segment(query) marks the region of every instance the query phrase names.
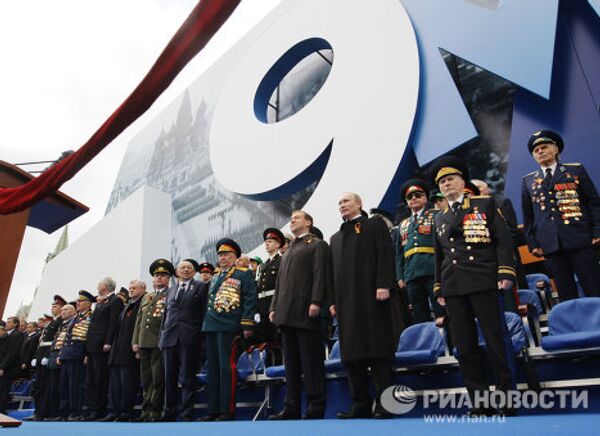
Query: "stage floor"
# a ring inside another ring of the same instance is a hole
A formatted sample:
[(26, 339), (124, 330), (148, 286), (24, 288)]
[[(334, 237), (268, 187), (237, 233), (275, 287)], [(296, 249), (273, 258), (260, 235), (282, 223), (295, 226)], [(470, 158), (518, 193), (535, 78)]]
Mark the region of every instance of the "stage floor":
[(461, 422), (427, 422), (422, 418), (398, 418), (390, 420), (356, 420), (348, 421), (334, 420), (277, 422), (259, 421), (253, 422), (243, 421), (216, 423), (101, 423), (50, 423), (24, 422), (20, 428), (8, 430), (14, 436), (54, 435), (69, 436), (106, 436), (108, 430), (112, 436), (160, 436), (182, 434), (234, 435), (247, 434), (272, 434), (289, 436), (346, 435), (419, 435), (439, 432), (445, 436), (456, 435), (480, 435), (485, 432), (486, 436), (511, 434), (544, 435), (567, 435), (572, 434), (585, 435), (597, 432), (597, 425), (600, 420), (600, 414), (543, 414), (532, 416), (522, 416), (507, 418), (499, 423), (497, 416), (494, 422), (489, 422), (492, 418), (487, 418), (488, 422), (477, 422), (465, 419)]

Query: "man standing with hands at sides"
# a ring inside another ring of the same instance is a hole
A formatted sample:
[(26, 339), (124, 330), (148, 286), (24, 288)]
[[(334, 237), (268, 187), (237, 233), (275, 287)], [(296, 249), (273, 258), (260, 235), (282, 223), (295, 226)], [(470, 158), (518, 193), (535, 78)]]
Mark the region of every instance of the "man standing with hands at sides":
[(409, 299), (412, 306), (414, 323), (431, 322), (431, 315), (430, 302), (435, 316), (436, 325), (442, 326), (444, 314), (433, 293), (434, 275), (434, 259), (433, 236), (432, 231), (434, 218), (438, 211), (434, 209), (425, 210), (427, 202), (427, 184), (424, 180), (416, 179), (410, 179), (404, 183), (401, 189), (401, 194), (411, 212), (411, 216), (404, 219), (399, 226), (399, 236), (396, 248), (396, 273), (399, 287), (407, 290)]
[[(500, 305), (499, 290), (509, 292), (515, 279), (514, 258), (510, 234), (493, 198), (481, 196), (466, 198), (464, 194), (464, 186), (468, 176), (467, 168), (457, 159), (452, 157), (443, 157), (434, 163), (431, 176), (449, 202), (449, 207), (435, 216), (435, 281), (434, 290), (441, 305), (445, 306), (449, 315), (452, 338), (457, 347), (460, 370), (471, 399), (473, 408), (468, 413), (472, 415), (491, 414), (494, 410), (479, 403), (488, 388), (485, 380), (482, 350), (479, 346), (475, 318), (477, 318), (485, 339), (490, 361), (496, 376), (496, 390), (506, 392), (512, 388), (512, 376), (508, 361), (503, 310)], [(498, 412), (511, 415), (514, 410), (507, 408)]]
[(87, 348), (86, 383), (86, 397), (88, 408), (88, 416), (84, 419), (93, 421), (102, 418), (106, 415), (106, 410), (108, 394), (109, 379), (107, 375), (109, 371), (108, 360), (112, 343), (118, 328), (119, 318), (124, 306), (123, 301), (115, 295), (116, 282), (110, 277), (105, 277), (98, 284), (97, 288), (96, 307), (92, 315), (89, 327)]
[(555, 280), (560, 300), (564, 301), (578, 297), (578, 292), (574, 278), (576, 272), (586, 296), (600, 296), (600, 268), (594, 246), (600, 245), (600, 197), (584, 166), (579, 163), (563, 163), (559, 161), (559, 155), (565, 146), (560, 134), (549, 130), (534, 132), (528, 143), (528, 150), (541, 168), (524, 176), (522, 187), (522, 205), (526, 242), (533, 256), (545, 258), (545, 263)]
[[(384, 221), (379, 215), (369, 218), (362, 208), (362, 200), (357, 194), (349, 192), (343, 194), (338, 203), (340, 214), (344, 221), (339, 231), (331, 237), (331, 252), (334, 296), (330, 311), (332, 315), (338, 317), (341, 358), (347, 369), (352, 403), (351, 409), (347, 412), (340, 412), (337, 416), (341, 419), (368, 418), (373, 417), (378, 419), (392, 417), (383, 408), (380, 402), (380, 396), (391, 383), (392, 370), (391, 366), (395, 348), (393, 336), (390, 291), (395, 281), (394, 251), (390, 234)], [(369, 393), (368, 372), (370, 366), (376, 394), (376, 408), (372, 413), (372, 399)]]
[(241, 252), (240, 246), (233, 239), (223, 238), (215, 245), (218, 256), (219, 274), (215, 276), (211, 282), (208, 299), (208, 307), (202, 330), (206, 334), (208, 413), (202, 421), (229, 421), (235, 419), (235, 408), (236, 404), (235, 393), (237, 378), (235, 364), (238, 336), (241, 330), (245, 339), (253, 335), (254, 317), (257, 311), (256, 281), (253, 274), (249, 269), (235, 266)]
[(10, 395), (10, 387), (15, 378), (19, 375), (19, 357), (21, 346), (23, 342), (23, 337), (19, 331), (20, 320), (16, 317), (8, 317), (6, 324), (6, 337), (0, 346), (0, 413), (6, 413), (6, 408), (8, 404)]
[(162, 409), (164, 396), (164, 377), (161, 351), (158, 346), (159, 342), (160, 328), (165, 308), (167, 290), (169, 286), (170, 279), (175, 273), (173, 265), (167, 259), (157, 259), (149, 266), (149, 271), (153, 278), (153, 286), (154, 292), (148, 293), (143, 297), (137, 315), (132, 340), (132, 351), (140, 356), (140, 368), (143, 390), (143, 399), (139, 421), (159, 421)]
[(320, 328), (320, 310), (326, 301), (327, 293), (328, 247), (326, 243), (310, 233), (314, 219), (304, 211), (296, 210), (291, 214), (290, 229), (296, 238), (282, 259), (275, 286), (275, 291), (270, 309), (269, 319), (281, 329), (287, 387), (284, 402), (284, 409), (277, 414), (269, 417), (270, 420), (300, 419), (302, 376), (303, 374), (307, 405), (303, 419), (322, 419), (325, 413), (326, 401), (324, 358), (324, 348)]
[(166, 307), (163, 315), (159, 342), (159, 346), (162, 351), (165, 377), (165, 402), (161, 421), (176, 421), (178, 400), (178, 382), (181, 382), (181, 400), (179, 414), (181, 420), (186, 421), (192, 420), (192, 416), (196, 386), (196, 373), (199, 366), (200, 352), (203, 339), (201, 328), (206, 311), (206, 303), (208, 284), (194, 279), (198, 264), (194, 259), (185, 259), (178, 264), (177, 271), (178, 282), (167, 291)]

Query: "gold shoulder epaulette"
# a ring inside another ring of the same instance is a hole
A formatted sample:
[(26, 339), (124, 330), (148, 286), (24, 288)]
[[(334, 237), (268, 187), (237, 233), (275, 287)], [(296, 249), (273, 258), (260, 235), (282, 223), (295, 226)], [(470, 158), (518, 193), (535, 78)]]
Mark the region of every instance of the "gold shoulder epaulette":
[(523, 176), (523, 178), (525, 178), (536, 174), (537, 173), (537, 169), (536, 171), (533, 171)]
[(246, 267), (236, 267), (236, 270), (243, 271), (247, 271), (250, 269)]
[(487, 195), (479, 195), (475, 196), (472, 196), (469, 198), (474, 199), (487, 198), (491, 198), (491, 196)]
[(582, 164), (578, 162), (574, 162), (576, 163), (565, 163), (561, 165), (570, 166), (581, 166)]

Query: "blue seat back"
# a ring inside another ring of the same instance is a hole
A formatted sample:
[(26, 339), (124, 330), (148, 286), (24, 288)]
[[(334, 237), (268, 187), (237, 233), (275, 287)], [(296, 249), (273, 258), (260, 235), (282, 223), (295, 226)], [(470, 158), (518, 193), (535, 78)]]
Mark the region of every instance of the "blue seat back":
[(435, 350), (438, 354), (438, 356), (443, 354), (445, 352), (446, 346), (443, 336), (433, 322), (426, 322), (413, 325), (404, 330), (401, 334), (397, 350), (399, 352), (425, 350)]
[(340, 350), (339, 340), (335, 342), (331, 350), (328, 360), (337, 359), (341, 359)]
[(575, 299), (559, 303), (551, 311), (548, 318), (548, 327), (549, 335), (555, 335), (578, 332), (592, 331), (596, 331), (600, 330), (600, 297), (588, 297)]
[(535, 291), (537, 289), (535, 284), (539, 281), (544, 281), (548, 287), (550, 283), (549, 277), (547, 275), (540, 273), (536, 273), (534, 274), (530, 274), (526, 275), (526, 280), (528, 288)]
[(265, 368), (265, 356), (266, 354), (264, 350), (253, 349), (249, 354), (247, 351), (243, 353), (238, 360), (237, 365), (238, 371), (248, 374), (254, 374), (263, 373)]
[[(523, 347), (527, 345), (527, 340), (522, 320), (518, 315), (512, 312), (505, 312), (505, 321), (511, 340), (513, 351), (515, 354), (521, 351)], [(479, 338), (479, 345), (485, 345), (485, 341), (478, 321), (477, 326)]]
[(521, 304), (526, 304), (534, 308), (538, 316), (544, 313), (543, 307), (539, 296), (536, 292), (529, 289), (520, 289), (516, 292), (518, 292), (518, 297)]

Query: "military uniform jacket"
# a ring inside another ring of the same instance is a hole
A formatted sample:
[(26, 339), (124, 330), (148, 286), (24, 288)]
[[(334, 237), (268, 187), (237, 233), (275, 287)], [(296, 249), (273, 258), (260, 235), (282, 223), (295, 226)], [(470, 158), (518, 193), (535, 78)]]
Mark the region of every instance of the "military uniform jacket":
[(583, 165), (578, 163), (564, 164), (559, 162), (554, 173), (550, 188), (546, 189), (543, 185), (544, 175), (541, 169), (528, 174), (523, 177), (522, 191), (522, 206), (526, 241), (530, 250), (541, 248), (545, 254), (550, 254), (563, 249), (577, 249), (591, 246), (592, 238), (600, 238), (600, 200), (597, 190), (588, 175)]
[(119, 316), (118, 327), (112, 346), (109, 358), (109, 365), (132, 365), (136, 364), (136, 358), (131, 345), (133, 335), (138, 312), (143, 295), (136, 300), (130, 300), (124, 308)]
[(180, 283), (176, 283), (167, 290), (167, 295), (164, 313), (163, 315), (159, 340), (159, 348), (175, 347), (178, 341), (185, 346), (195, 346), (200, 347), (202, 342), (202, 333), (201, 329), (206, 311), (208, 284), (197, 280), (192, 279), (189, 283), (189, 287), (184, 292), (180, 302), (177, 301), (177, 293)]
[(142, 348), (158, 348), (161, 324), (166, 304), (166, 288), (158, 292), (149, 293), (144, 296), (140, 304), (136, 319), (132, 340), (132, 345), (138, 345)]
[(422, 212), (416, 220), (413, 216), (407, 218), (402, 221), (398, 228), (399, 236), (396, 247), (396, 276), (397, 280), (403, 280), (407, 282), (421, 277), (434, 275), (434, 258), (433, 233), (432, 233), (435, 215), (440, 211), (434, 209), (430, 209)]
[(59, 315), (47, 325), (43, 330), (40, 338), (40, 342), (35, 354), (34, 358), (39, 362), (45, 357), (47, 358), (49, 356), (56, 333), (61, 325), (63, 320)]
[(92, 315), (92, 311), (90, 310), (85, 312), (79, 313), (75, 316), (69, 325), (64, 343), (60, 351), (59, 358), (62, 360), (78, 360), (84, 358), (86, 353), (87, 339), (89, 327)]
[(104, 344), (112, 344), (115, 336), (119, 318), (124, 306), (122, 299), (112, 293), (104, 302), (97, 303), (91, 319), (88, 333), (87, 350), (88, 353), (102, 353)]
[(327, 300), (329, 249), (328, 244), (313, 235), (309, 234), (301, 238), (295, 240), (283, 257), (275, 285), (275, 293), (271, 302), (270, 310), (275, 312), (274, 325), (316, 330), (320, 329), (320, 317), (308, 317), (309, 305), (316, 304), (323, 307)]
[(254, 317), (257, 312), (257, 301), (256, 282), (252, 272), (246, 268), (231, 267), (228, 271), (222, 271), (211, 280), (208, 298), (208, 307), (202, 330), (206, 332), (237, 332), (241, 330), (254, 330)]
[(271, 259), (269, 259), (262, 264), (259, 269), (259, 276), (257, 286), (257, 292), (263, 292), (275, 289), (275, 283), (277, 278), (277, 274), (280, 267), (282, 256), (277, 254)]
[(465, 198), (456, 216), (449, 208), (436, 215), (434, 228), (435, 234), (434, 244), (435, 250), (435, 278), (434, 291), (443, 297), (469, 294), (497, 289), (499, 280), (508, 279), (515, 281), (516, 277), (511, 236), (502, 216), (496, 207), (495, 199), (489, 197), (481, 196), (477, 197)]
[(9, 334), (5, 334), (5, 338), (0, 347), (0, 369), (4, 370), (6, 377), (16, 376), (19, 372), (19, 360), (21, 347), (23, 340), (23, 336), (16, 328)]

